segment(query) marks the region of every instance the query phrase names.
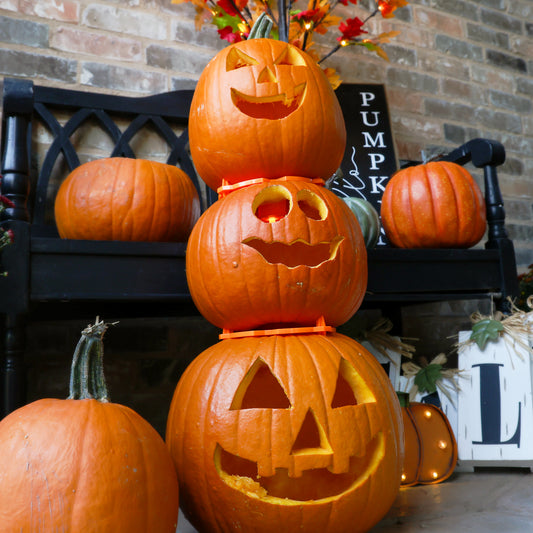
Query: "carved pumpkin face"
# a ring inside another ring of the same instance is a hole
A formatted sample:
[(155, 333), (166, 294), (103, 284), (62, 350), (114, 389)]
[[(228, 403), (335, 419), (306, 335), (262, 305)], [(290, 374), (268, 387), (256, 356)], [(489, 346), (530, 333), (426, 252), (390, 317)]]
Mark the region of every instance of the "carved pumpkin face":
[(260, 327), (286, 325), (313, 326), (322, 315), (328, 325), (335, 326), (346, 322), (357, 310), (365, 293), (367, 281), (367, 264), (364, 240), (357, 220), (347, 205), (329, 190), (306, 181), (282, 180), (243, 188), (216, 202), (200, 218), (189, 238), (186, 257), (186, 271), (190, 292), (199, 311), (208, 320), (219, 327), (236, 331), (252, 329)]
[(336, 97), (326, 77), (315, 61), (304, 52), (289, 44), (272, 39), (251, 39), (226, 47), (213, 58), (202, 73), (197, 85), (191, 107), (189, 130), (191, 153), (196, 169), (204, 181), (215, 190), (226, 180), (230, 184), (257, 178), (277, 178), (290, 174), (329, 179), (337, 169), (344, 154), (346, 135), (343, 115)]
[(367, 531), (387, 512), (399, 489), (402, 456), (401, 415), (398, 401), (385, 373), (370, 353), (353, 340), (340, 334), (311, 334), (224, 340), (205, 351), (186, 370), (176, 389), (170, 410), (167, 428), (167, 442), (176, 465), (180, 484), (180, 501), (191, 522), (200, 530), (218, 531), (239, 530), (250, 532), (292, 531), (324, 532)]

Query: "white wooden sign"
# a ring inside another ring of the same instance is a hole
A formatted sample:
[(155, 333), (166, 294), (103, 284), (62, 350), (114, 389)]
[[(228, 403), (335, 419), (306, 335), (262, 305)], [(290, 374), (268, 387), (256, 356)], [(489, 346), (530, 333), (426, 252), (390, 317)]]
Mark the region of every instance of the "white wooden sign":
[[(401, 366), (401, 354), (390, 349), (386, 349), (387, 357), (383, 354), (368, 341), (362, 341), (360, 344), (376, 357), (377, 361), (381, 364), (385, 371), (387, 373), (395, 391), (399, 391), (399, 382)], [(399, 337), (394, 337), (399, 341)]]
[[(531, 468), (533, 464), (533, 442), (532, 367), (529, 352), (524, 348), (507, 337), (508, 343), (502, 338), (495, 342), (489, 341), (482, 352), (474, 342), (459, 349), (458, 366), (462, 373), (458, 403), (458, 426), (457, 437), (459, 462), (461, 466), (525, 466)], [(470, 338), (471, 331), (463, 331), (458, 333), (460, 343)], [(522, 340), (526, 345), (529, 339), (525, 335)]]

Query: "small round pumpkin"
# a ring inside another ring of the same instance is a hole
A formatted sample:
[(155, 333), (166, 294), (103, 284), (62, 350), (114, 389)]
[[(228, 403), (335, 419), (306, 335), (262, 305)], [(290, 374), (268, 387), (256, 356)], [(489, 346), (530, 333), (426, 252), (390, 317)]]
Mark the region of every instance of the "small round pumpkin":
[(277, 335), (223, 340), (200, 354), (184, 372), (175, 391), (168, 416), (166, 440), (177, 469), (180, 486), (180, 502), (185, 515), (199, 531), (260, 533), (305, 531), (311, 533), (365, 532), (377, 523), (390, 508), (399, 490), (403, 449), (402, 426), (399, 403), (388, 378), (375, 358), (352, 338), (335, 334)]
[(404, 427), (405, 445), (405, 454), (401, 486), (410, 486), (418, 484), (432, 484), (441, 482), (449, 478), (456, 466), (458, 454), (456, 440), (449, 422), (445, 414), (435, 405), (417, 402), (410, 402), (408, 393), (398, 393), (401, 407)]
[(482, 192), (468, 171), (458, 164), (441, 161), (406, 168), (396, 173), (387, 184), (382, 198), (381, 213), (382, 224), (388, 237), (393, 245), (403, 248), (469, 248), (480, 241), (486, 229), (486, 209)]
[(73, 359), (69, 400), (42, 399), (21, 407), (0, 421), (0, 527), (1, 531), (26, 533), (64, 531), (90, 533), (175, 533), (178, 517), (178, 483), (172, 460), (162, 438), (150, 424), (128, 407), (108, 401), (102, 366), (102, 339), (106, 326), (101, 321), (84, 330)]
[(115, 157), (95, 160), (81, 165), (72, 171), (59, 188), (55, 203), (55, 219), (59, 234), (62, 238), (73, 239), (139, 241), (162, 241), (185, 242), (194, 224), (200, 216), (200, 203), (196, 188), (186, 173), (174, 166), (147, 160)]
[(291, 176), (286, 180), (269, 181), (240, 189), (219, 200), (204, 212), (192, 232), (187, 246), (186, 261), (187, 280), (193, 300), (202, 315), (218, 327), (236, 331), (283, 325), (312, 326), (323, 316), (327, 325), (336, 326), (347, 321), (358, 309), (365, 294), (367, 282), (367, 256), (360, 227), (346, 203), (326, 188)]
[(358, 220), (363, 234), (367, 250), (375, 247), (380, 237), (381, 225), (379, 215), (377, 211), (369, 201), (361, 198), (353, 197), (344, 197), (343, 199), (350, 208)]
[(245, 40), (222, 49), (208, 64), (201, 74), (193, 97), (189, 122), (189, 130), (191, 154), (197, 171), (208, 186), (215, 190), (225, 181), (229, 184), (260, 178), (278, 178), (288, 174), (327, 179), (331, 177), (340, 165), (345, 149), (346, 133), (343, 115), (335, 94), (322, 70), (313, 58), (293, 45), (273, 39), (259, 38)]

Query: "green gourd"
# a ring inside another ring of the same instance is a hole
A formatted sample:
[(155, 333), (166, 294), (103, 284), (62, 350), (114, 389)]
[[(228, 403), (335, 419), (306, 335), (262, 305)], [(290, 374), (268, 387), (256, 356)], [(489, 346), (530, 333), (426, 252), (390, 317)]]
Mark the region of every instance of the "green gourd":
[(380, 236), (381, 226), (379, 215), (377, 211), (370, 202), (362, 198), (350, 197), (342, 198), (355, 215), (359, 222), (364, 237), (366, 249), (371, 249), (375, 247)]

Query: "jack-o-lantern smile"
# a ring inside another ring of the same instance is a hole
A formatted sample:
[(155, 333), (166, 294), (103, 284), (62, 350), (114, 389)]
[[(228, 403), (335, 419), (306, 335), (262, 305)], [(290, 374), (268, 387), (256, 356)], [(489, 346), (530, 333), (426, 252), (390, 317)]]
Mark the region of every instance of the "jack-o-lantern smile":
[(243, 113), (253, 118), (260, 119), (278, 120), (287, 117), (299, 108), (304, 97), (305, 93), (306, 83), (302, 83), (294, 88), (294, 94), (291, 98), (285, 93), (262, 97), (246, 95), (234, 88), (231, 89), (232, 100), (235, 106)]
[(277, 241), (270, 242), (266, 242), (259, 238), (250, 238), (243, 241), (244, 245), (249, 246), (258, 251), (267, 262), (271, 264), (282, 264), (290, 268), (301, 266), (314, 267), (318, 266), (326, 261), (335, 259), (340, 244), (345, 238), (339, 235), (330, 242), (325, 242), (313, 245), (302, 240), (297, 240), (291, 243), (285, 243)]
[(355, 488), (368, 478), (384, 455), (384, 440), (381, 432), (375, 438), (368, 443), (364, 455), (360, 457), (352, 456), (349, 460), (349, 468), (347, 472), (337, 474), (333, 473), (326, 467), (305, 470), (299, 477), (291, 477), (287, 468), (277, 468), (273, 476), (259, 476), (257, 470), (257, 463), (237, 456), (228, 452), (218, 445), (215, 450), (215, 466), (222, 480), (228, 485), (250, 496), (269, 500), (271, 502), (277, 501), (285, 505), (298, 504), (308, 501), (315, 503), (320, 500), (335, 497)]

